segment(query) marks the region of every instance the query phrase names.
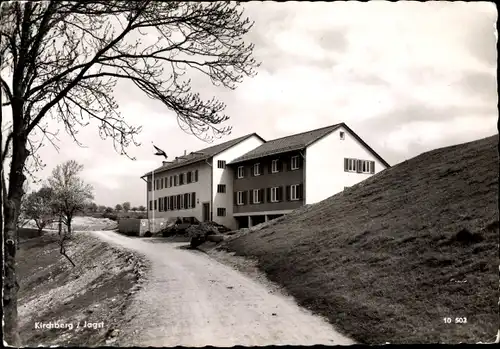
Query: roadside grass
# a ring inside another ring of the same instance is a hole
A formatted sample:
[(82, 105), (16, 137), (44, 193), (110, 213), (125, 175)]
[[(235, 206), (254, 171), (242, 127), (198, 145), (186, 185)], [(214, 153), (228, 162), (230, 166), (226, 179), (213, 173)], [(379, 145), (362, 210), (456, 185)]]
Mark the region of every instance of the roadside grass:
[[(233, 251), (238, 255), (256, 258), (260, 267), (271, 280), (279, 284), (303, 306), (328, 318), (335, 327), (358, 342), (366, 344), (401, 343), (444, 343), (448, 344), (486, 342), (494, 339), (499, 327), (499, 257), (498, 178), (499, 174), (498, 135), (481, 140), (427, 152), (380, 173), (363, 182), (319, 203), (296, 210), (277, 223), (226, 241), (217, 248)], [(444, 323), (449, 316), (451, 323)]]
[[(20, 248), (18, 252), (17, 267), (19, 288), (18, 303), (20, 334), (24, 346), (52, 345), (101, 346), (119, 340), (121, 331), (127, 330), (122, 322), (124, 311), (130, 302), (130, 297), (140, 286), (141, 276), (146, 267), (143, 259), (127, 251), (123, 251), (109, 245), (86, 233), (75, 233), (67, 245), (67, 253), (76, 264), (75, 268), (59, 253), (58, 234), (53, 232), (44, 232), (42, 236), (30, 238), (21, 238)], [(73, 329), (35, 329), (35, 322), (49, 323), (57, 321), (68, 324), (73, 323)], [(85, 321), (92, 323), (103, 323), (103, 328), (75, 328), (78, 322), (82, 327)]]

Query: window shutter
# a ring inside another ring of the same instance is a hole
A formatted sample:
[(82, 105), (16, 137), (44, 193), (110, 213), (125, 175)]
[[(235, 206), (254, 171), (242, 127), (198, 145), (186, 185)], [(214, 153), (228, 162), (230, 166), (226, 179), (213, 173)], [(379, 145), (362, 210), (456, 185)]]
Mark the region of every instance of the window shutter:
[(195, 170), (195, 180), (193, 181), (198, 182), (198, 170)]
[(375, 163), (374, 161), (370, 161), (370, 173), (372, 173), (372, 175), (375, 171)]
[(189, 173), (188, 171), (186, 175), (187, 179), (186, 177), (187, 180), (187, 184), (191, 183), (191, 177), (192, 173), (190, 170)]
[(298, 197), (299, 199), (303, 199), (303, 184), (299, 184), (297, 191), (298, 191)]
[(243, 205), (246, 205), (247, 203), (247, 191), (243, 191), (242, 196)]
[(188, 195), (186, 192), (184, 195), (184, 204), (185, 208), (190, 208), (190, 204), (188, 200), (189, 200)]
[(253, 190), (250, 190), (248, 191), (249, 195), (249, 204), (253, 204)]
[(348, 169), (348, 164), (349, 160), (346, 158), (344, 158), (344, 171), (346, 171), (347, 173)]
[(266, 191), (266, 202), (270, 203), (271, 201), (271, 188), (267, 188)]
[(238, 204), (237, 197), (237, 193), (235, 190), (233, 198), (233, 206)]
[(357, 173), (361, 173), (362, 171), (362, 161), (360, 160), (356, 160), (356, 171)]
[(191, 199), (192, 200), (191, 207), (194, 208), (196, 207), (196, 193), (194, 192), (192, 192)]
[(282, 188), (281, 186), (277, 188), (276, 198), (278, 202), (281, 202), (282, 200), (282, 194), (283, 186)]
[(262, 188), (263, 189), (259, 189), (259, 201), (260, 203), (264, 203), (264, 189)]
[(290, 186), (286, 186), (285, 188), (286, 194), (285, 192), (286, 196), (286, 201), (290, 201)]

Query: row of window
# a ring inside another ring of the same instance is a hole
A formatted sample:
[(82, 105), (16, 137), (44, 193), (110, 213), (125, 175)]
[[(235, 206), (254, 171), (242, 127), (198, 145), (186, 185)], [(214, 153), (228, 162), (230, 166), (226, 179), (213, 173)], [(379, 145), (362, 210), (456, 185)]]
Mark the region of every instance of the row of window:
[[(277, 173), (283, 171), (283, 161), (279, 159), (275, 159), (271, 161), (269, 173)], [(301, 168), (301, 159), (298, 155), (296, 156), (292, 156), (290, 160), (289, 166), (289, 170), (297, 170)], [(251, 176), (258, 176), (263, 174), (263, 169), (261, 163), (255, 163), (251, 168)], [(239, 166), (237, 169), (237, 178), (240, 179), (246, 177), (246, 170), (245, 166)], [(285, 166), (289, 164), (285, 162)]]
[[(264, 189), (254, 189), (246, 191), (238, 191), (234, 193), (234, 201), (236, 205), (256, 204), (265, 203), (263, 202), (272, 203), (281, 202), (285, 200), (288, 201), (294, 201), (303, 199), (303, 184), (295, 184), (289, 186), (281, 187), (272, 187)], [(285, 198), (283, 198), (283, 193), (285, 193)]]
[[(185, 173), (182, 173), (161, 178), (155, 179), (154, 182), (154, 190), (160, 190), (166, 188), (197, 182), (198, 182), (198, 169), (193, 171), (189, 171)], [(148, 185), (148, 191), (151, 191), (151, 183), (149, 180)]]
[(176, 195), (161, 197), (156, 200), (150, 200), (149, 203), (150, 210), (157, 210), (161, 212), (168, 211), (187, 209), (196, 208), (196, 195), (195, 191), (190, 193), (178, 194)]
[(345, 158), (344, 161), (344, 171), (347, 172), (367, 173), (371, 173), (371, 174), (375, 173), (375, 161), (364, 160), (349, 158)]

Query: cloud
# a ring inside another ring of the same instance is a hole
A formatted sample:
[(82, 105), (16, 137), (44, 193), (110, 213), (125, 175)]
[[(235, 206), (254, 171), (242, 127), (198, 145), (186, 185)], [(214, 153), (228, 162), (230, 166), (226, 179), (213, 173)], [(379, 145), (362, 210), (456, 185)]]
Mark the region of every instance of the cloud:
[[(255, 24), (245, 40), (255, 44), (255, 58), (262, 63), (255, 78), (245, 79), (236, 90), (226, 90), (212, 85), (209, 79), (192, 71), (186, 74), (192, 78), (193, 91), (205, 98), (215, 97), (227, 104), (226, 114), (231, 118), (226, 124), (234, 126), (232, 135), (216, 143), (256, 131), (267, 140), (344, 121), (384, 158), (394, 164), (434, 148), (478, 139), (496, 133), (497, 110), (495, 25), (497, 14), (494, 4), (483, 2), (385, 2), (373, 1), (368, 3), (354, 2), (328, 2), (246, 3), (241, 5)], [(127, 122), (144, 127), (137, 139), (142, 146), (130, 148), (130, 154), (138, 158), (135, 163), (113, 151), (112, 142), (100, 140), (95, 126), (82, 129), (79, 137), (89, 148), (81, 149), (67, 137), (60, 139), (64, 147), (59, 155), (47, 146), (43, 152), (48, 169), (67, 159), (74, 158), (85, 164), (85, 178), (96, 187), (96, 202), (108, 205), (130, 200), (134, 205), (145, 204), (145, 188), (140, 176), (160, 163), (161, 159), (152, 155), (152, 141), (174, 158), (186, 151), (199, 150), (209, 145), (179, 130), (175, 114), (158, 101), (150, 100), (131, 83), (119, 83), (115, 90), (116, 99)]]

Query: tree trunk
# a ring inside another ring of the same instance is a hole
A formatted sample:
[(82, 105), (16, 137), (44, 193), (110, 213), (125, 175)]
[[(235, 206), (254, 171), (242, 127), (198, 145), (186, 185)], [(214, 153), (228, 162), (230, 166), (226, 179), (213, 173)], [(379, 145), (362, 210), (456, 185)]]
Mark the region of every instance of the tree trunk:
[(59, 215), (58, 228), (58, 232), (59, 236), (61, 236), (62, 230), (62, 217), (63, 216)]
[(24, 134), (23, 125), (19, 125), (19, 120), (23, 119), (22, 105), (17, 105), (12, 107), (13, 113), (13, 118), (15, 125), (13, 129), (19, 131), (13, 136), (12, 149), (12, 159), (9, 177), (9, 190), (6, 198), (4, 198), (4, 252), (3, 256), (4, 260), (4, 270), (3, 275), (4, 279), (3, 294), (4, 324), (4, 339), (8, 345), (15, 346), (20, 346), (21, 343), (18, 331), (17, 295), (19, 287), (16, 275), (16, 255), (18, 236), (17, 225), (23, 193), (23, 184), (26, 178), (23, 171), (28, 154), (26, 147), (27, 138)]
[(67, 234), (68, 238), (71, 238), (71, 225), (72, 217), (67, 217), (67, 224), (66, 222), (67, 228)]

